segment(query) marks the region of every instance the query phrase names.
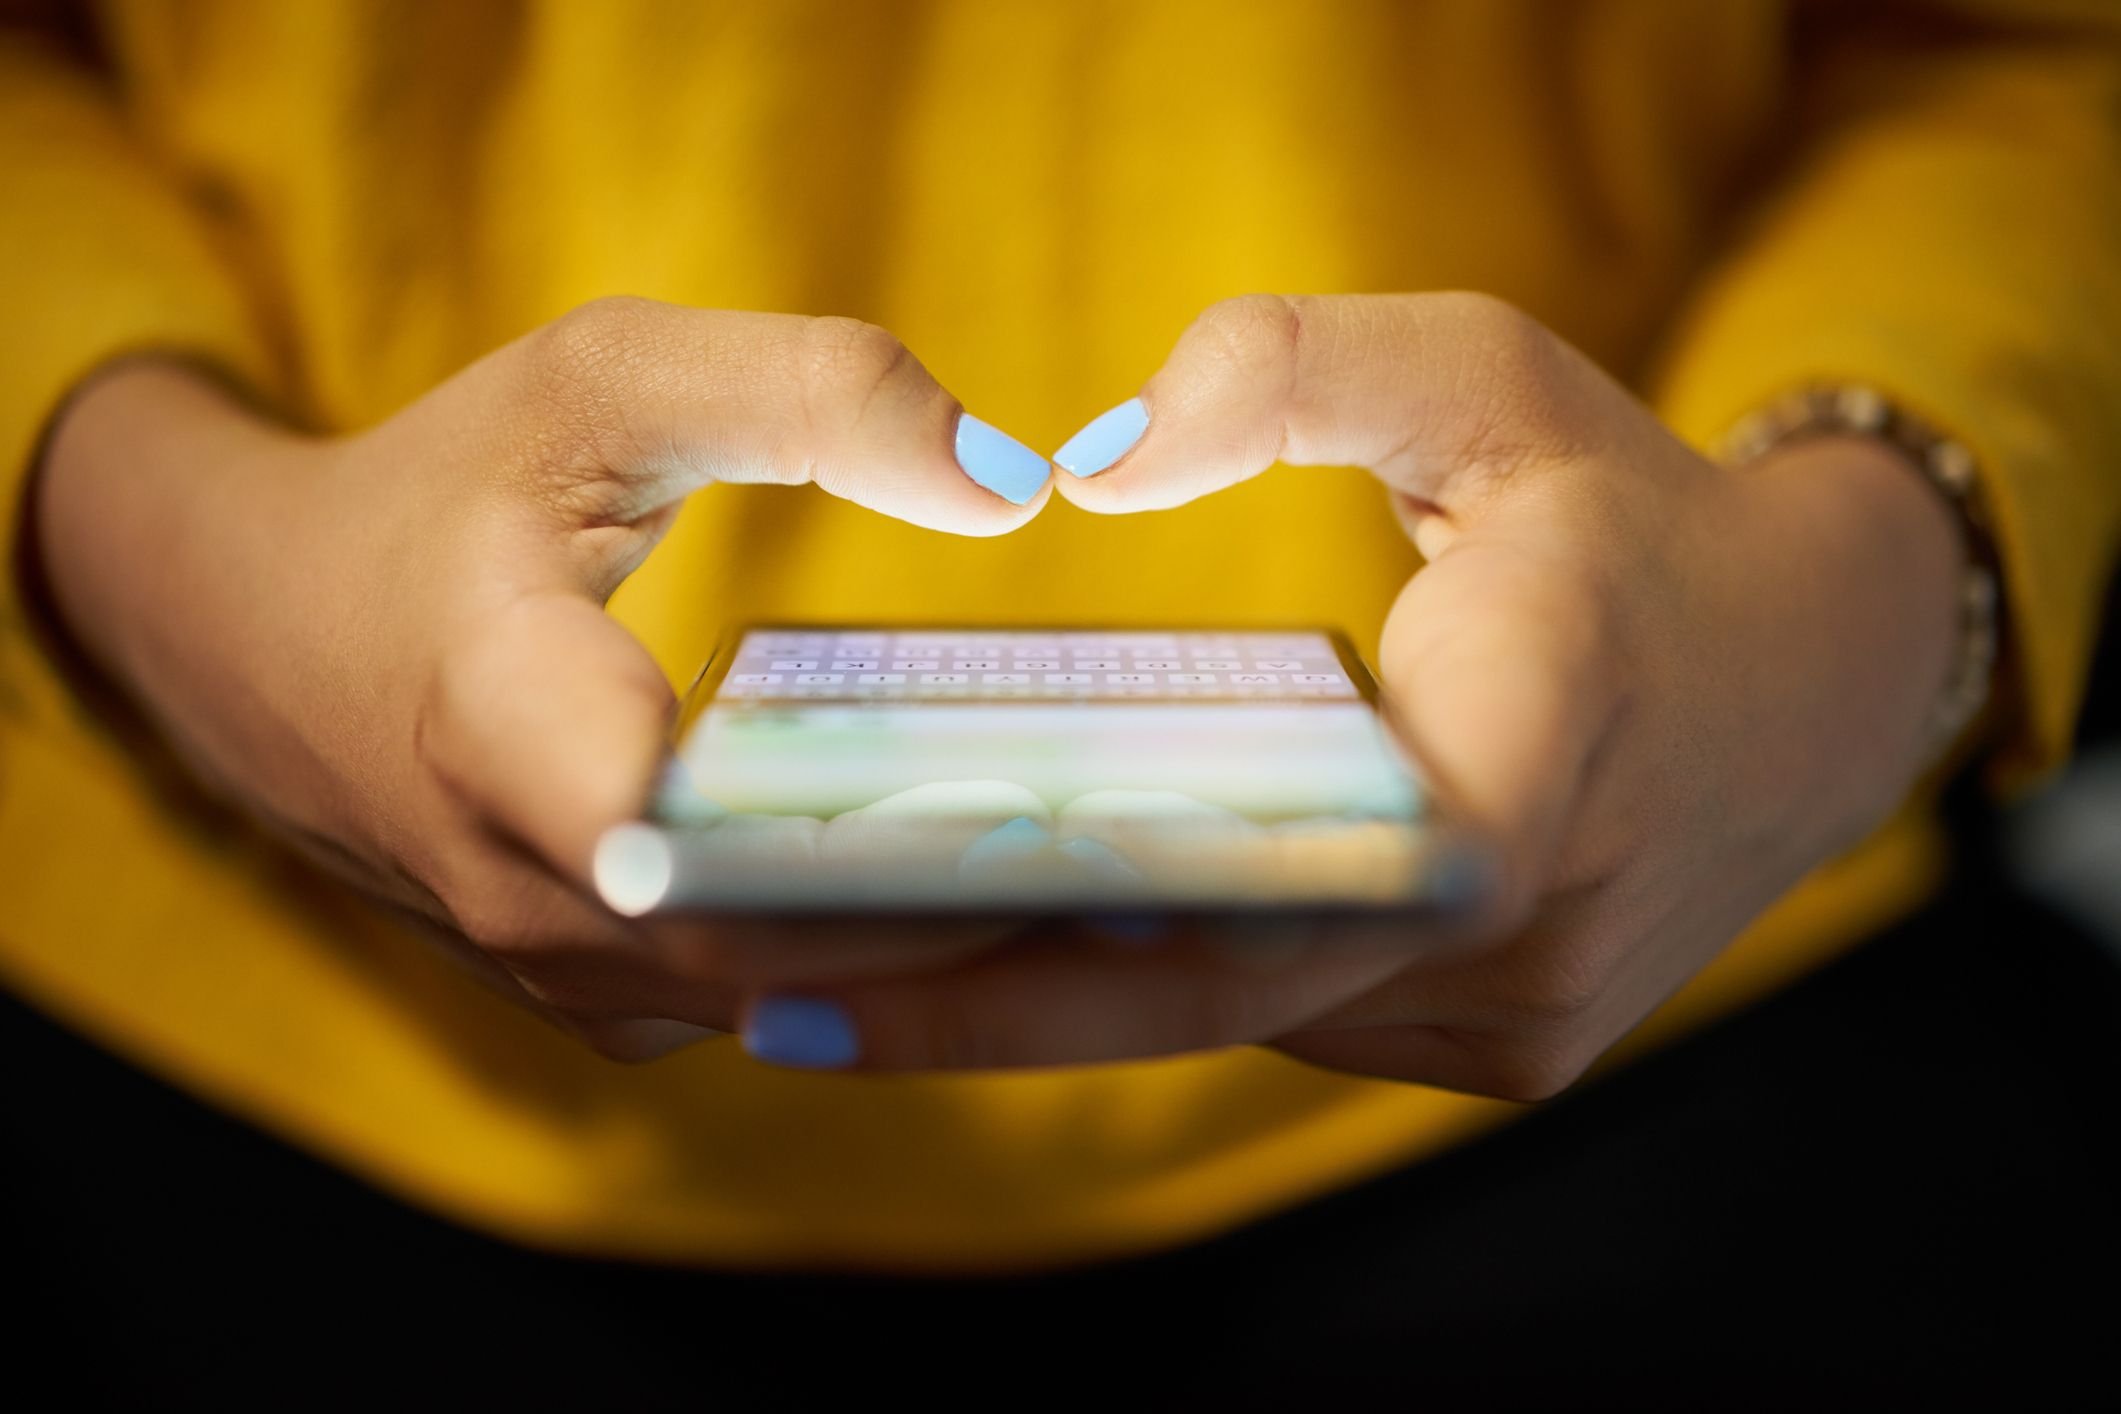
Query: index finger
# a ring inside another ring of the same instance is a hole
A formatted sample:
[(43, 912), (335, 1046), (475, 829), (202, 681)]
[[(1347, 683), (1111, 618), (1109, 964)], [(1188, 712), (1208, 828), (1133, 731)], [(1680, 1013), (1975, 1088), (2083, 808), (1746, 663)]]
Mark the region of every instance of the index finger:
[(586, 304), (498, 352), (477, 369), (505, 406), (532, 409), (533, 457), (559, 476), (587, 484), (564, 504), (595, 524), (639, 523), (709, 483), (815, 485), (826, 492), (927, 528), (975, 536), (1002, 534), (1034, 517), (1048, 493), (1047, 459), (967, 411), (890, 331), (854, 319), (689, 308), (647, 300), (612, 298)]
[(1487, 295), (1446, 293), (1345, 296), (1248, 295), (1213, 306), (1190, 326), (1139, 397), (1101, 417), (1055, 454), (1060, 495), (1092, 512), (1123, 513), (1173, 507), (1247, 479), (1274, 464), (1358, 466), (1374, 471), (1395, 490), (1424, 502), (1449, 507), (1477, 488), (1481, 472), (1515, 452), (1564, 450), (1581, 424), (1580, 404), (1602, 394), (1603, 374), (1528, 317)]

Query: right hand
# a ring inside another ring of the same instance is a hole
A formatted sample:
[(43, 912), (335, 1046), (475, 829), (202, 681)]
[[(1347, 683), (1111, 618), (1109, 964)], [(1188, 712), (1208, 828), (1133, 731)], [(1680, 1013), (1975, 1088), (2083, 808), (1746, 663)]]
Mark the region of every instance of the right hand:
[(636, 299), (589, 304), (478, 361), (377, 427), (341, 438), (304, 438), (261, 418), (179, 363), (119, 364), (88, 385), (61, 416), (41, 472), (34, 526), (64, 625), (143, 708), (200, 776), (363, 887), (443, 925), (492, 981), (615, 1057), (642, 1058), (731, 1023), (740, 991), (937, 965), (995, 941), (999, 927), (898, 923), (794, 930), (766, 922), (643, 924), (616, 919), (586, 892), (599, 834), (639, 812), (666, 746), (672, 689), (645, 649), (602, 610), (604, 600), (650, 551), (688, 493), (711, 481), (804, 483), (924, 527), (972, 535), (1004, 534), (1037, 515), (1049, 489), (1018, 506), (972, 481), (952, 454), (961, 407), (888, 332), (847, 320), (691, 310)]

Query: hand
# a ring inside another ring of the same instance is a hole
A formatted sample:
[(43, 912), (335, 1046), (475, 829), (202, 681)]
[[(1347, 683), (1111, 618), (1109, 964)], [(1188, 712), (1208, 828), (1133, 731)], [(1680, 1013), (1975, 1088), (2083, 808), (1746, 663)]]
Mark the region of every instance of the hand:
[(1890, 449), (1851, 438), (1794, 447), (1743, 473), (1719, 469), (1679, 442), (1625, 391), (1528, 317), (1483, 296), (1445, 295), (1240, 299), (1212, 309), (1187, 332), (1116, 438), (1091, 437), (1088, 461), (1063, 449), (1061, 494), (1092, 511), (1123, 513), (1175, 506), (1282, 463), (1369, 466), (1428, 562), (1395, 604), (1381, 640), (1384, 683), (1443, 794), (1501, 861), (1492, 908), (1462, 937), (1425, 936), (1398, 922), (1258, 924), (1241, 935), (1189, 924), (1153, 946), (1038, 939), (922, 979), (882, 979), (806, 989), (806, 1006), (753, 1005), (752, 1046), (774, 1055), (781, 1016), (850, 1033), (863, 1067), (1054, 1065), (1261, 1042), (1324, 1065), (1510, 1098), (1542, 1098), (1564, 1087), (1803, 873), (1858, 841), (1898, 803), (1923, 764), (1927, 714), (1949, 671), (1961, 547), (1946, 509)]
[(972, 420), (893, 337), (852, 321), (709, 312), (622, 299), (589, 305), (481, 360), (376, 428), (337, 440), (301, 437), (254, 416), (201, 377), (175, 364), (123, 364), (89, 386), (64, 413), (41, 473), (35, 523), (61, 618), (205, 778), (360, 885), (447, 927), (489, 978), (616, 1054), (640, 1056), (729, 1021), (739, 986), (934, 961), (993, 939), (982, 925), (806, 928), (799, 949), (769, 924), (639, 925), (615, 919), (584, 892), (595, 842), (605, 827), (634, 816), (654, 775), (673, 701), (662, 672), (600, 604), (656, 542), (688, 493), (710, 481), (804, 483), (927, 527), (980, 536), (1007, 532), (1035, 515), (1047, 497), (1045, 461)]

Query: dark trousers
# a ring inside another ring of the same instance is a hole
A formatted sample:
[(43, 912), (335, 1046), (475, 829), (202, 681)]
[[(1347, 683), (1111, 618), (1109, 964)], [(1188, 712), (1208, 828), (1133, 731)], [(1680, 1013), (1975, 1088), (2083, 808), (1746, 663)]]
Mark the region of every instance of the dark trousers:
[(416, 1213), (114, 1062), (15, 1003), (0, 1012), (7, 1081), (4, 1268), (19, 1314), (4, 1321), (8, 1385), (158, 1406), (793, 1409), (891, 1407), (1280, 1408), (2104, 1408), (2120, 1397), (2121, 975), (2102, 945), (1993, 883), (1973, 882), (1842, 962), (1722, 1026), (1568, 1096), (1475, 1145), (1196, 1248), (1066, 1275), (974, 1281), (779, 1276), (635, 1267), (530, 1254)]

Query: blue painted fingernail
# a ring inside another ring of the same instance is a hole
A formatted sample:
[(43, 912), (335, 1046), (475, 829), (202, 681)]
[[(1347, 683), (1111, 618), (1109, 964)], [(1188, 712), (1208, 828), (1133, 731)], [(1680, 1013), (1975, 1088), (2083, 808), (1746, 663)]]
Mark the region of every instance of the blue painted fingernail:
[(961, 415), (955, 435), (955, 455), (962, 469), (973, 481), (1016, 505), (1027, 504), (1047, 481), (1050, 466), (1046, 458), (994, 427), (969, 414)]
[(960, 868), (1002, 865), (1044, 849), (1050, 842), (1050, 836), (1045, 826), (1027, 816), (1018, 816), (986, 833), (967, 846), (960, 860)]
[(774, 1065), (807, 1069), (838, 1069), (852, 1064), (859, 1056), (859, 1042), (851, 1019), (841, 1006), (816, 998), (785, 996), (764, 998), (754, 1005), (742, 1032), (742, 1043), (751, 1056)]
[(1087, 478), (1105, 470), (1129, 451), (1138, 442), (1148, 426), (1148, 411), (1141, 397), (1135, 397), (1107, 411), (1091, 421), (1066, 442), (1054, 456), (1054, 463), (1079, 478)]

